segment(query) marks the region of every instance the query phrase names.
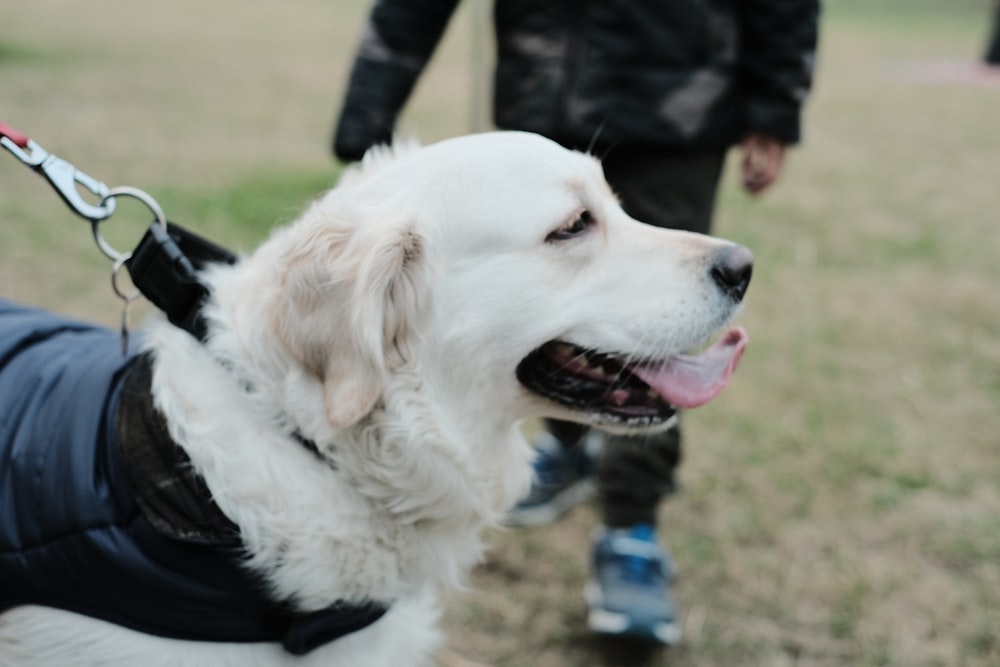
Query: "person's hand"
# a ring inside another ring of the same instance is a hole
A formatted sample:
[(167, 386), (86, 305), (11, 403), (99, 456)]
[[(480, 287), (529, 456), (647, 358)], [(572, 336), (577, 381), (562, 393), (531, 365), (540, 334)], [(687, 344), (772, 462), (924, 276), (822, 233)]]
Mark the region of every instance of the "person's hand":
[(742, 145), (743, 150), (741, 177), (742, 183), (747, 192), (754, 196), (758, 195), (775, 182), (779, 175), (783, 165), (785, 150), (785, 145), (776, 139), (761, 134), (751, 133), (744, 138)]

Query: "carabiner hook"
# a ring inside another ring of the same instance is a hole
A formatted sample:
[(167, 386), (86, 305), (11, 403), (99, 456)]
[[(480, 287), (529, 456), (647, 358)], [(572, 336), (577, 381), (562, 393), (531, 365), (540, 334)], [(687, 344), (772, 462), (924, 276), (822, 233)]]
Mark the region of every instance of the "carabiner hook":
[[(110, 190), (102, 197), (101, 204), (109, 203), (113, 211), (115, 198), (121, 196), (133, 197), (144, 203), (155, 216), (154, 224), (159, 224), (165, 234), (168, 226), (165, 214), (159, 204), (146, 192), (130, 186), (121, 186)], [(93, 220), (91, 224), (93, 236), (101, 252), (116, 263), (115, 273), (119, 264), (123, 264), (131, 257), (131, 253), (118, 251), (105, 240), (100, 230), (100, 220)], [(115, 292), (121, 296), (116, 287)]]
[[(98, 222), (111, 216), (116, 208), (114, 198), (108, 198), (109, 187), (79, 170), (68, 162), (46, 151), (32, 140), (28, 139), (25, 143), (26, 151), (8, 136), (0, 136), (0, 144), (26, 165), (45, 177), (68, 206), (80, 216), (92, 222)], [(96, 206), (84, 200), (77, 186), (81, 186), (101, 199)]]

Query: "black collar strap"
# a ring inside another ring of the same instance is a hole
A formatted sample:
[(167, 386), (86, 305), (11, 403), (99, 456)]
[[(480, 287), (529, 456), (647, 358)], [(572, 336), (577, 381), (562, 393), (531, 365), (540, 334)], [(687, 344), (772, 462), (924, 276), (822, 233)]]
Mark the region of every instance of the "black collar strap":
[(158, 222), (153, 222), (125, 264), (134, 284), (145, 297), (166, 314), (171, 323), (187, 331), (204, 343), (207, 331), (201, 308), (210, 291), (197, 274), (210, 263), (234, 264), (237, 258), (230, 251), (172, 223), (167, 223), (166, 228)]

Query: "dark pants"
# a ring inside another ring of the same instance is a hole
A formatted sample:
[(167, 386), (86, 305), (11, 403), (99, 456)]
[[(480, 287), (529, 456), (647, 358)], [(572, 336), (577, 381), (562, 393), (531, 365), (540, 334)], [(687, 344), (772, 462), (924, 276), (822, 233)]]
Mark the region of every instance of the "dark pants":
[[(605, 156), (603, 161), (606, 178), (621, 200), (627, 213), (640, 221), (658, 226), (705, 233), (710, 232), (717, 190), (725, 159), (725, 150), (690, 153), (634, 147), (618, 147)], [(657, 508), (661, 499), (675, 489), (675, 470), (681, 459), (681, 433), (679, 426), (655, 435), (635, 437), (609, 435), (604, 447), (597, 479), (604, 523), (611, 527), (626, 527), (641, 523), (655, 524)], [(574, 446), (587, 433), (588, 427), (568, 422), (547, 419), (547, 428), (565, 446)]]

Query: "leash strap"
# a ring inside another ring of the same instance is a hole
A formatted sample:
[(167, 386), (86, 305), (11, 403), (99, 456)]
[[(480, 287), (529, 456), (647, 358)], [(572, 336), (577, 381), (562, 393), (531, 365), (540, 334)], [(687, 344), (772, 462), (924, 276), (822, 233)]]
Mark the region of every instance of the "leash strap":
[(27, 136), (4, 123), (0, 120), (0, 137), (6, 138), (19, 148), (24, 149), (28, 147), (29, 139)]

